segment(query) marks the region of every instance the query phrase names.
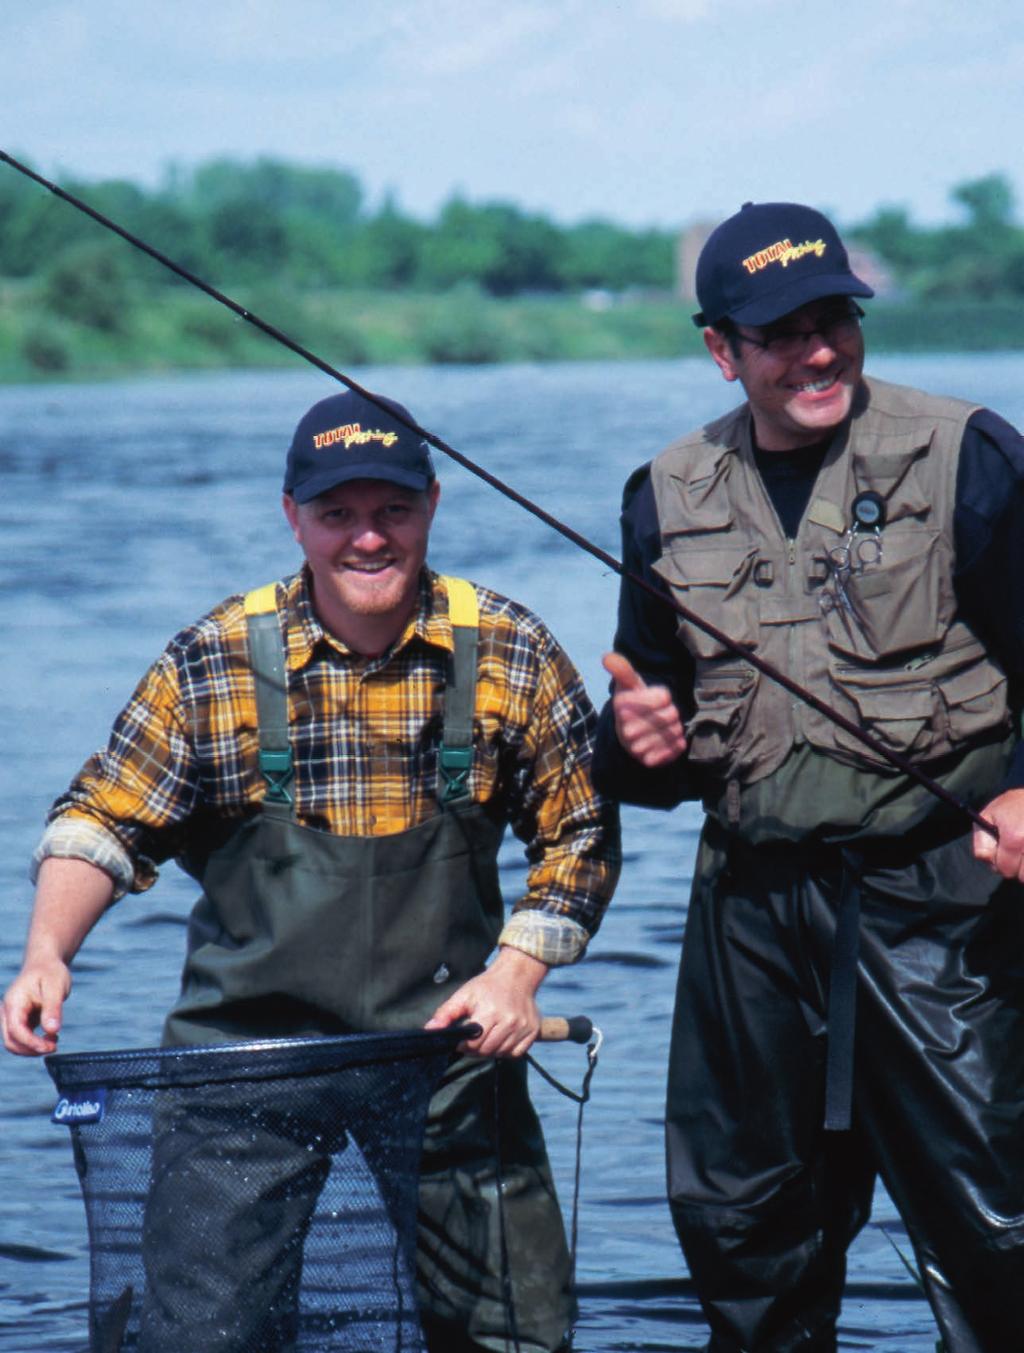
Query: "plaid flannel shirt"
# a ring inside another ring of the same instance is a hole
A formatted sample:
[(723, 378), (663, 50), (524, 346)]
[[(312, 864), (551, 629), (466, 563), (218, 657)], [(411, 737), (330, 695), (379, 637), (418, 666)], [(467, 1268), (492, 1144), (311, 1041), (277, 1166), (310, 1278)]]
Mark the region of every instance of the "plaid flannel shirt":
[[(91, 758), (52, 808), (35, 859), (66, 855), (93, 862), (112, 876), (117, 896), (151, 886), (158, 865), (256, 812), (266, 789), (258, 768), (257, 714), (242, 596), (234, 596), (175, 637), (144, 677), (115, 723), (108, 746)], [(479, 586), (480, 630), (471, 795), (509, 824), (526, 846), (528, 879), (499, 940), (554, 965), (576, 961), (597, 929), (614, 887), (620, 863), (617, 810), (595, 794), (588, 771), (596, 717), (577, 672), (542, 623), (525, 608)], [(437, 813), (437, 763), (447, 659), (454, 646), (446, 590), (436, 576), (425, 571), (417, 609), (397, 643), (379, 658), (362, 658), (324, 630), (315, 616), (305, 570), (277, 585), (278, 613), (286, 623), (288, 693), (296, 818), (306, 826), (344, 835), (383, 836), (412, 828)]]

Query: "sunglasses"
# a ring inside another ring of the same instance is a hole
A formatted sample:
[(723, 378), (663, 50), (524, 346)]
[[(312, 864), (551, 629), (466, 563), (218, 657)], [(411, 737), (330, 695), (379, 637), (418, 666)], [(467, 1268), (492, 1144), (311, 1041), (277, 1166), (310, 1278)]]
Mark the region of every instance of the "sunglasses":
[(802, 354), (809, 340), (817, 334), (826, 344), (833, 347), (850, 339), (858, 332), (864, 312), (857, 304), (851, 303), (840, 310), (824, 314), (813, 327), (799, 329), (786, 327), (765, 326), (762, 330), (763, 337), (757, 337), (737, 329), (736, 334), (739, 339), (776, 357), (787, 359)]

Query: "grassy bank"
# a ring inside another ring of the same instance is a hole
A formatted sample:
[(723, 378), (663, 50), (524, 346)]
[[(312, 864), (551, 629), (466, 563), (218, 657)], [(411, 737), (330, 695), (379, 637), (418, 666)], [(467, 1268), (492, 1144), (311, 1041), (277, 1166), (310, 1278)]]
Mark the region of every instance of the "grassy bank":
[[(690, 319), (690, 306), (664, 296), (536, 296), (496, 299), (469, 287), (438, 294), (345, 291), (301, 294), (263, 286), (236, 289), (235, 298), (325, 359), (341, 367), (381, 363), (401, 364), (658, 358), (701, 353), (702, 339)], [(33, 283), (0, 283), (0, 380), (89, 379), (177, 370), (289, 366), (296, 360), (286, 350), (198, 292), (176, 285), (149, 291), (135, 290), (117, 297), (53, 299)], [(908, 305), (881, 303), (871, 306), (865, 327), (872, 352), (1024, 349), (1024, 308), (1009, 303)]]

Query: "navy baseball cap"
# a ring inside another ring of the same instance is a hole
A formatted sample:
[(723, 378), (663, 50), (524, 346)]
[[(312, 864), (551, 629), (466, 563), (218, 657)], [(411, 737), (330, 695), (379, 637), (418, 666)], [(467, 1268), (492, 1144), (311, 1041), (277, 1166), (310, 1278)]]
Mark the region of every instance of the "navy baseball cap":
[(391, 413), (413, 421), (405, 407), (380, 395), (380, 406), (350, 390), (320, 400), (303, 416), (297, 426), (287, 456), (283, 489), (298, 503), (305, 503), (344, 482), (357, 479), (385, 480), (416, 491), (426, 490), (436, 475), (427, 443)]
[(692, 317), (698, 326), (713, 325), (724, 319), (755, 325), (765, 325), (818, 298), (835, 295), (873, 297), (873, 289), (851, 271), (847, 252), (835, 228), (821, 212), (795, 203), (747, 203), (711, 233), (700, 255), (696, 271), (697, 300), (702, 309)]

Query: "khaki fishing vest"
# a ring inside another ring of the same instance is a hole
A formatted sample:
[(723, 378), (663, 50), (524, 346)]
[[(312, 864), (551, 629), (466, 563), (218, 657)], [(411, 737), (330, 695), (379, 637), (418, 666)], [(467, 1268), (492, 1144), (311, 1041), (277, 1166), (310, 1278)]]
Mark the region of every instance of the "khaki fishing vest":
[[(787, 540), (754, 461), (747, 405), (668, 447), (651, 466), (663, 551), (655, 566), (680, 603), (765, 659), (891, 749), (920, 763), (933, 760), (1009, 728), (1006, 677), (969, 628), (955, 617), (953, 511), (960, 442), (972, 405), (866, 379), (855, 400), (853, 414), (830, 445), (795, 540)], [(795, 744), (807, 743), (857, 767), (888, 765), (852, 736), (681, 617), (678, 634), (695, 659), (695, 713), (688, 726), (690, 760), (740, 785), (753, 783), (777, 769)], [(854, 498), (867, 489), (883, 496), (887, 518), (879, 539), (860, 532), (851, 541), (851, 573), (837, 576), (835, 551), (845, 542)]]

